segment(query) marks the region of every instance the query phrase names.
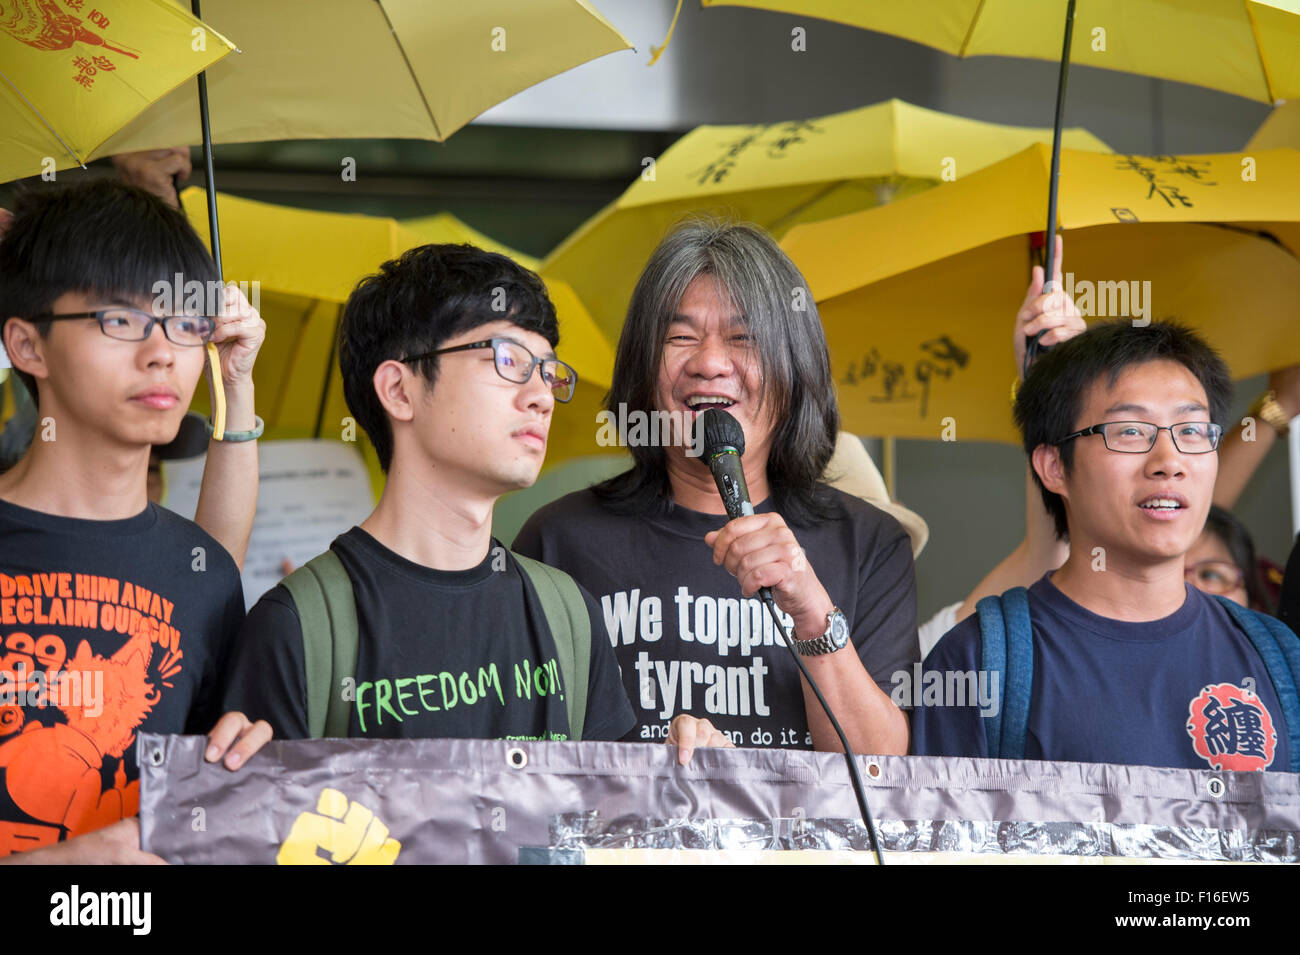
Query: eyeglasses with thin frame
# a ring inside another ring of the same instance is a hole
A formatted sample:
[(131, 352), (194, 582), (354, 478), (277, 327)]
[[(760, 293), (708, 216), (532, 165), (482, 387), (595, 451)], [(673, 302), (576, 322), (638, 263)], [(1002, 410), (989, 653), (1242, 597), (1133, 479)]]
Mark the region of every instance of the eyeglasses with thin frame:
[(58, 314), (42, 314), (34, 317), (33, 321), (44, 321), (97, 319), (102, 333), (113, 339), (125, 341), (143, 341), (151, 335), (155, 324), (162, 325), (165, 337), (175, 345), (187, 347), (201, 346), (208, 342), (215, 328), (216, 320), (207, 316), (182, 315), (156, 316), (138, 309), (119, 306), (95, 311)]
[(1119, 421), (1102, 423), (1065, 436), (1055, 443), (1059, 445), (1076, 438), (1097, 434), (1102, 436), (1106, 447), (1112, 451), (1122, 453), (1148, 453), (1154, 446), (1160, 431), (1169, 431), (1177, 451), (1189, 454), (1207, 453), (1216, 450), (1222, 433), (1221, 426), (1208, 422), (1184, 422), (1166, 426), (1159, 426), (1153, 423), (1136, 421)]
[(1207, 559), (1185, 566), (1185, 578), (1199, 589), (1214, 594), (1226, 594), (1242, 586), (1244, 579), (1243, 571), (1233, 563), (1219, 559)]
[(494, 353), (494, 367), (502, 378), (515, 384), (524, 384), (531, 378), (534, 368), (539, 366), (542, 379), (550, 388), (557, 402), (570, 402), (575, 392), (578, 378), (575, 369), (556, 358), (535, 357), (524, 345), (509, 339), (493, 338), (485, 340), (442, 349), (427, 353), (403, 358), (402, 362), (414, 362), (450, 353), (483, 348), (492, 348)]

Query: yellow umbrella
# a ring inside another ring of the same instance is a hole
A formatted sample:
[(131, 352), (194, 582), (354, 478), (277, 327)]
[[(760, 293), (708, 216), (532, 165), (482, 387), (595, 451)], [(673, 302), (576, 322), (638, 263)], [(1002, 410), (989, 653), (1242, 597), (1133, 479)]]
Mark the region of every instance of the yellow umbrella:
[[(861, 210), (973, 172), (1051, 135), (1051, 130), (990, 124), (917, 107), (895, 100), (811, 120), (765, 125), (700, 126), (663, 153), (619, 198), (578, 229), (543, 261), (542, 272), (571, 283), (610, 339), (617, 339), (634, 283), (651, 252), (670, 226), (693, 211), (727, 214), (762, 225), (779, 237), (794, 225)], [(1109, 151), (1107, 146), (1085, 130), (1067, 130), (1066, 141), (1075, 149)]]
[[(1055, 135), (1048, 190), (1046, 233), (1053, 235), (1057, 226), (1058, 170), (1068, 69), (1072, 62), (1200, 85), (1268, 103), (1300, 94), (1300, 59), (1295, 56), (1300, 37), (1300, 0), (920, 0), (904, 4), (875, 0), (706, 0), (705, 5), (716, 3), (807, 14), (899, 36), (958, 56), (999, 55), (1051, 60), (1060, 63), (1055, 114)], [(1046, 242), (1045, 274), (1053, 275), (1054, 242)], [(1028, 357), (1031, 361), (1037, 346), (1038, 337), (1029, 343)], [(1084, 28), (1075, 34), (1076, 11)]]
[[(1078, 0), (1078, 30), (1073, 36), (1068, 59), (1076, 64), (1134, 73), (1202, 86), (1268, 103), (1300, 96), (1300, 18), (1300, 0)], [(960, 57), (991, 55), (1030, 58), (1058, 62), (1062, 59), (1062, 24), (1066, 18), (1067, 0), (912, 0), (902, 3), (885, 0), (701, 0), (704, 6), (741, 6), (811, 16), (901, 37)]]
[[(1045, 146), (1035, 146), (986, 169), (895, 204), (793, 229), (782, 243), (809, 281), (826, 329), (847, 431), (935, 439), (1018, 440), (1009, 415), (1008, 390), (1015, 375), (1007, 331), (1023, 290), (1030, 260), (1030, 235), (1041, 228), (1051, 155)], [(1065, 286), (1087, 317), (1127, 316), (1138, 322), (1170, 316), (1199, 329), (1224, 354), (1238, 378), (1300, 361), (1300, 327), (1295, 315), (1300, 279), (1300, 151), (1281, 149), (1253, 153), (1174, 157), (1107, 156), (1066, 150), (1061, 157), (1060, 227), (1068, 231)]]
[[(631, 48), (631, 44), (584, 0), (476, 0), (472, 3), (430, 3), (426, 0), (317, 0), (310, 4), (232, 0), (206, 0), (204, 17), (239, 40), (242, 56), (208, 70), (213, 143), (322, 138), (415, 138), (442, 141), (489, 107), (542, 80), (607, 53)], [(109, 153), (199, 143), (196, 91), (187, 87), (177, 91), (108, 142)]]
[(1244, 148), (1248, 152), (1264, 149), (1283, 148), (1300, 148), (1300, 100), (1279, 105), (1274, 108)]
[(102, 143), (153, 103), (192, 76), (224, 57), (234, 47), (226, 38), (167, 0), (95, 0), (94, 4), (13, 1), (0, 3), (0, 182), (78, 165), (98, 155)]
[[(359, 441), (376, 477), (379, 469), (361, 430), (347, 427), (348, 412), (336, 366), (334, 342), (342, 307), (358, 281), (407, 249), (431, 242), (462, 242), (485, 238), (448, 214), (414, 222), (415, 228), (386, 218), (295, 209), (222, 194), (225, 279), (242, 284), (251, 299), (255, 290), (269, 331), (253, 373), (259, 409), (271, 437), (340, 437)], [(607, 450), (595, 446), (595, 413), (612, 374), (613, 350), (597, 330), (571, 287), (553, 280), (547, 284), (560, 321), (561, 356), (578, 371), (580, 383), (576, 398), (556, 410), (547, 455), (548, 467), (568, 457)], [(197, 229), (205, 215), (204, 191), (193, 186), (182, 193), (183, 205)], [(488, 241), (481, 245), (514, 256), (507, 247)], [(202, 411), (205, 399), (201, 396), (195, 402)]]

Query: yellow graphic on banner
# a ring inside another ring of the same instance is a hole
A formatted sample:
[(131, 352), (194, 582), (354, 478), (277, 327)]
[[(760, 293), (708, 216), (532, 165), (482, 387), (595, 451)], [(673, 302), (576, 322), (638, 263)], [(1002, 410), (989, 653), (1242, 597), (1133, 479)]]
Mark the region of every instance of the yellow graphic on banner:
[(332, 864), (393, 865), (401, 849), (401, 843), (388, 837), (389, 829), (372, 811), (359, 803), (350, 801), (344, 793), (327, 787), (319, 794), (316, 813), (302, 812), (295, 821), (288, 836), (281, 846), (276, 858), (277, 865), (327, 865)]

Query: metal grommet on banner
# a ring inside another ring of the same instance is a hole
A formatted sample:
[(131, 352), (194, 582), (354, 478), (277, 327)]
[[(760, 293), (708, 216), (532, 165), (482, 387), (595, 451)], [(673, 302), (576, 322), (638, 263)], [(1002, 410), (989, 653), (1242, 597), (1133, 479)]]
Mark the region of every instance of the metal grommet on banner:
[(1211, 777), (1206, 782), (1206, 790), (1213, 798), (1221, 798), (1224, 794), (1226, 790), (1226, 785), (1223, 779), (1218, 777)]
[(522, 769), (526, 767), (528, 762), (528, 756), (525, 750), (519, 747), (511, 747), (507, 752), (506, 756), (508, 765), (515, 769)]
[(165, 756), (161, 745), (155, 745), (150, 748), (149, 755), (149, 760), (152, 765), (156, 766), (160, 766), (164, 763)]
[(877, 762), (872, 761), (867, 764), (867, 773), (873, 780), (881, 778), (882, 772), (881, 767)]

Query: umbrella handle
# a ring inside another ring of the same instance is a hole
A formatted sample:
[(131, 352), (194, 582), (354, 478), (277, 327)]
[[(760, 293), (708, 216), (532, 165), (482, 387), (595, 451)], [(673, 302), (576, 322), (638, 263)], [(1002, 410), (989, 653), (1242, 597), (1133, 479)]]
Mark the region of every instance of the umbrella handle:
[(213, 440), (222, 441), (224, 437), (226, 415), (226, 406), (223, 382), (218, 351), (215, 344), (208, 342), (206, 346), (206, 352), (209, 368), (209, 379), (212, 432)]

